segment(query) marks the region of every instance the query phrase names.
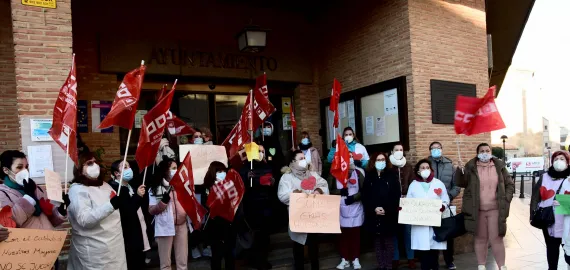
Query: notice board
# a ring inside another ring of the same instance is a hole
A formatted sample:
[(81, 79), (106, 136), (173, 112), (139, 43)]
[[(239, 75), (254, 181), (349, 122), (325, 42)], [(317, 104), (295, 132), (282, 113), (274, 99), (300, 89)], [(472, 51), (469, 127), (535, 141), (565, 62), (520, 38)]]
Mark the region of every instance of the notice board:
[(398, 108), (398, 96), (397, 89), (393, 88), (385, 91), (362, 97), (361, 100), (361, 120), (363, 129), (361, 133), (363, 145), (369, 145), (396, 142), (400, 140), (400, 132)]

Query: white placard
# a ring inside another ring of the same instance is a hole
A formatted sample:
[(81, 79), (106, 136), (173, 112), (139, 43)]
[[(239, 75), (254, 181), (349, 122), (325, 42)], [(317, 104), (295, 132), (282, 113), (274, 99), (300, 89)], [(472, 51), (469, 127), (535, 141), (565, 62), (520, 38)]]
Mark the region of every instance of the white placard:
[(400, 206), (401, 208), (399, 212), (398, 219), (398, 224), (405, 224), (437, 227), (441, 226), (442, 213), (440, 210), (442, 206), (442, 200), (436, 199), (405, 198), (400, 198)]
[(186, 156), (189, 151), (191, 155), (192, 167), (195, 185), (199, 185), (203, 184), (205, 175), (208, 169), (211, 162), (216, 161), (222, 162), (227, 167), (228, 161), (225, 147), (216, 145), (200, 145), (187, 144), (179, 146), (179, 153), (180, 161), (182, 162)]
[(53, 165), (52, 150), (51, 145), (38, 145), (34, 146), (28, 146), (27, 149), (28, 151), (27, 158), (29, 166), (30, 177), (44, 177), (45, 175), (44, 171), (46, 168), (52, 171), (54, 170)]
[(371, 135), (374, 134), (374, 117), (372, 116), (367, 116), (366, 119), (366, 125), (365, 130), (367, 135)]
[(46, 168), (45, 171), (45, 182), (47, 195), (48, 199), (55, 201), (62, 202), (64, 202), (62, 196), (62, 183), (61, 178), (59, 174), (51, 170)]
[(397, 89), (392, 89), (384, 92), (384, 111), (385, 115), (393, 115), (398, 114), (398, 106)]
[(48, 132), (52, 125), (52, 119), (30, 119), (30, 123), (31, 139), (33, 141), (54, 141), (51, 137), (48, 133)]

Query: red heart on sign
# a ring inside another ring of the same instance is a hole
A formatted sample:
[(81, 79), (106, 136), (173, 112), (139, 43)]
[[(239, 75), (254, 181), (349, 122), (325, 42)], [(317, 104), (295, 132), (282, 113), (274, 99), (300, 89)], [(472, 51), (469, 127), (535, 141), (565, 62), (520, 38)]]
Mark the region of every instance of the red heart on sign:
[(565, 191), (564, 194), (566, 195), (570, 194), (570, 191)]
[(1, 225), (7, 228), (16, 228), (16, 224), (14, 220), (12, 218), (12, 208), (9, 206), (4, 206), (6, 207), (2, 207), (0, 211), (0, 225)]
[(115, 191), (111, 191), (110, 198), (111, 199), (117, 195)]
[(438, 189), (434, 189), (435, 194), (438, 194), (436, 195), (441, 196), (442, 190), (441, 188), (436, 188)]
[(301, 183), (301, 188), (304, 190), (314, 190), (314, 189), (316, 185), (316, 178), (313, 176), (312, 176), (307, 179), (304, 179)]
[(357, 183), (356, 179), (349, 179), (348, 182), (353, 185)]
[(45, 198), (41, 198), (39, 201), (40, 207), (44, 213), (48, 216), (52, 216), (53, 215), (53, 211), (54, 205), (52, 204), (47, 200)]
[(358, 153), (353, 153), (352, 156), (354, 160), (356, 160), (360, 161), (363, 157), (363, 155)]
[(541, 199), (544, 201), (549, 199), (555, 195), (555, 191), (551, 189), (547, 189), (543, 186), (541, 186), (539, 190), (540, 191)]

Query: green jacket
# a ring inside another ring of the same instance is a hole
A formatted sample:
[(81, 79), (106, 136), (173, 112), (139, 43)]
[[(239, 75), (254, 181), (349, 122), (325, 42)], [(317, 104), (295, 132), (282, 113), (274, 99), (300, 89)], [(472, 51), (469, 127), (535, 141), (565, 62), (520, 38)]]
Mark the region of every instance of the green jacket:
[[(480, 202), (480, 180), (478, 174), (476, 162), (478, 158), (474, 158), (467, 163), (464, 169), (464, 174), (461, 169), (457, 167), (455, 180), (457, 186), (465, 188), (463, 196), (462, 212), (465, 218), (465, 227), (468, 232), (472, 233), (476, 233)], [(492, 158), (498, 175), (498, 184), (496, 197), (498, 202), (499, 210), (499, 236), (503, 237), (506, 235), (507, 227), (506, 220), (509, 215), (510, 205), (514, 192), (514, 183), (505, 166), (504, 162), (496, 158)]]

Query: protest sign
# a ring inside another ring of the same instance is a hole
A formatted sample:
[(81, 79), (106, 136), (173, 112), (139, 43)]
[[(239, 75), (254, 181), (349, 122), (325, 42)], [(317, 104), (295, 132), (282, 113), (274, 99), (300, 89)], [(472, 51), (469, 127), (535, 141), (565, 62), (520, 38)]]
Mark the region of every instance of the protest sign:
[(62, 195), (62, 190), (61, 179), (59, 175), (55, 172), (46, 168), (45, 171), (45, 181), (48, 199), (52, 200), (53, 201), (63, 202)]
[(192, 157), (193, 157), (191, 161), (193, 172), (194, 184), (199, 185), (203, 184), (204, 177), (208, 169), (211, 162), (216, 161), (222, 162), (223, 164), (227, 166), (228, 160), (225, 147), (221, 146), (211, 145), (198, 145), (187, 144), (179, 146), (179, 156), (182, 162), (187, 153), (190, 152)]
[(562, 194), (558, 194), (555, 198), (560, 204), (559, 206), (555, 206), (554, 208), (555, 210), (555, 214), (562, 215), (570, 215), (570, 196)]
[(401, 224), (417, 225), (438, 227), (441, 226), (441, 222), (442, 214), (440, 210), (442, 206), (442, 200), (436, 199), (403, 198), (400, 198), (400, 209), (398, 219), (398, 223)]
[(330, 195), (308, 195), (304, 193), (292, 193), (290, 196), (289, 219), (289, 224), (291, 232), (306, 233), (341, 233), (340, 228), (340, 196)]
[(0, 269), (19, 269), (23, 270), (34, 269), (51, 269), (59, 254), (66, 238), (67, 231), (38, 230), (32, 229), (14, 229), (9, 229), (10, 233), (8, 239), (0, 243)]

